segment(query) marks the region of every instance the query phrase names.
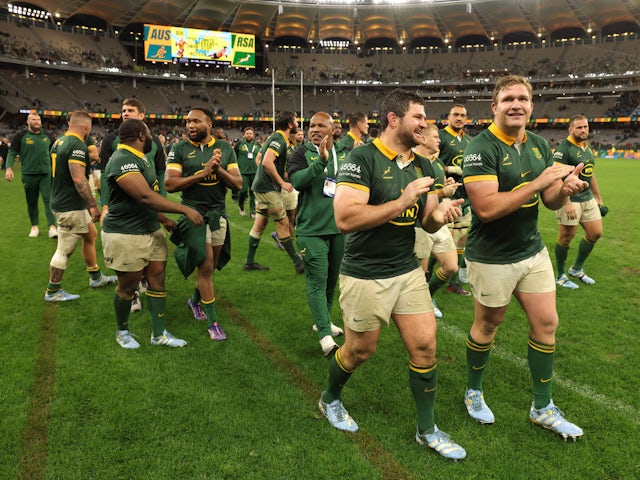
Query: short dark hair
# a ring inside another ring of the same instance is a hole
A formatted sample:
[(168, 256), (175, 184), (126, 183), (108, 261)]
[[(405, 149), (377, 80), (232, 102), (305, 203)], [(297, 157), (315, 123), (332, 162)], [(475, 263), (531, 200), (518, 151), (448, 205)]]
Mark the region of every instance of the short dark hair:
[(364, 113), (360, 112), (353, 112), (355, 113), (348, 114), (347, 117), (350, 127), (366, 119), (366, 115)]
[(137, 139), (140, 133), (146, 133), (147, 129), (146, 125), (143, 121), (136, 119), (126, 119), (120, 126), (118, 130), (118, 135), (121, 141), (128, 141)]
[(138, 99), (134, 97), (129, 97), (131, 98), (125, 98), (122, 102), (122, 106), (126, 106), (124, 105), (136, 107), (140, 113), (144, 114), (146, 113), (146, 109), (144, 103)]
[(191, 111), (196, 110), (200, 111), (204, 113), (207, 118), (208, 116), (209, 121), (212, 121), (213, 119), (213, 113), (209, 108), (197, 106), (190, 109), (193, 110)]
[(396, 89), (386, 95), (382, 103), (380, 118), (380, 124), (382, 131), (388, 127), (388, 114), (392, 112), (396, 114), (399, 117), (404, 117), (409, 109), (411, 103), (416, 103), (422, 105), (426, 104), (423, 97), (406, 90)]
[(275, 125), (277, 130), (286, 130), (289, 128), (289, 124), (296, 122), (296, 116), (295, 112), (289, 111), (279, 111), (276, 115), (276, 121)]

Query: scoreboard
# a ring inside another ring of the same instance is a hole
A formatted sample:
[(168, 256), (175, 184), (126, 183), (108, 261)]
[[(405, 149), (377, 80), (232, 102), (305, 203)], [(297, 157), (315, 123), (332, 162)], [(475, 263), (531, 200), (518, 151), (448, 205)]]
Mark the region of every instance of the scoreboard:
[(235, 67), (255, 68), (255, 36), (250, 34), (242, 34), (229, 32), (205, 30), (182, 27), (174, 27), (144, 24), (144, 57), (146, 61), (172, 63), (206, 63), (220, 65), (228, 65)]

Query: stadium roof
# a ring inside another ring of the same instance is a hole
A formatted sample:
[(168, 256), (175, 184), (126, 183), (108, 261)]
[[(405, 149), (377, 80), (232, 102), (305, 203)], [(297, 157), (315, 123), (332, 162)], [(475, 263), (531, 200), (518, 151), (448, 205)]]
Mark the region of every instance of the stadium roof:
[(390, 46), (462, 45), (533, 40), (537, 38), (572, 38), (598, 34), (613, 34), (640, 30), (640, 0), (362, 0), (283, 0), (267, 1), (245, 0), (29, 0), (28, 4), (50, 11), (53, 20), (61, 23), (103, 27), (109, 26), (116, 29), (135, 28), (145, 23), (237, 32), (254, 34), (265, 42), (306, 45), (323, 41), (342, 40), (365, 47)]

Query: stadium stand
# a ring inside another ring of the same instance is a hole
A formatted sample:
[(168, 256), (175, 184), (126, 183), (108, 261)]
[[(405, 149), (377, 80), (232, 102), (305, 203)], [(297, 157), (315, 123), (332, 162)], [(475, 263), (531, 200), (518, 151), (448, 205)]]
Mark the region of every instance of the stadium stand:
[[(638, 116), (640, 112), (639, 78), (640, 41), (635, 35), (555, 42), (551, 44), (521, 44), (413, 50), (348, 50), (321, 48), (287, 48), (272, 46), (264, 52), (264, 71), (222, 67), (209, 68), (135, 62), (131, 45), (122, 43), (110, 32), (78, 28), (66, 29), (47, 23), (8, 16), (0, 19), (0, 108), (10, 116), (27, 109), (67, 111), (83, 107), (95, 113), (118, 113), (123, 97), (138, 97), (146, 104), (149, 112), (158, 115), (183, 115), (194, 105), (209, 105), (221, 118), (234, 117), (270, 116), (272, 111), (271, 74), (275, 76), (275, 103), (278, 109), (301, 111), (308, 117), (318, 110), (325, 110), (343, 120), (348, 112), (363, 111), (374, 120), (385, 91), (396, 86), (413, 89), (427, 98), (427, 113), (432, 122), (445, 119), (452, 101), (464, 103), (472, 120), (491, 118), (490, 91), (495, 77), (506, 72), (523, 74), (531, 78), (535, 92), (535, 117), (566, 119), (577, 113), (596, 118)], [(635, 144), (636, 127), (631, 125), (624, 135), (619, 129), (603, 137), (602, 144)], [(300, 97), (300, 81), (304, 84), (303, 106)]]

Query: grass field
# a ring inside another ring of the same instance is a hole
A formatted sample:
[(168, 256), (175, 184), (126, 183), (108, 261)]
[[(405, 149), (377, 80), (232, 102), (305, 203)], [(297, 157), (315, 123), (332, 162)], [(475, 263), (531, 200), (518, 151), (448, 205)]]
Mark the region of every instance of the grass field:
[[(584, 267), (598, 284), (557, 292), (560, 321), (553, 400), (586, 432), (578, 442), (567, 442), (529, 424), (527, 416), (532, 394), (526, 359), (528, 326), (521, 309), (514, 302), (498, 335), (485, 380), (485, 398), (497, 416), (494, 426), (478, 426), (468, 417), (462, 403), (466, 374), (464, 339), (472, 320), (473, 301), (441, 290), (436, 298), (445, 315), (438, 325), (439, 382), (435, 421), (467, 450), (468, 458), (455, 464), (421, 448), (414, 440), (414, 407), (408, 387), (408, 359), (394, 326), (383, 332), (377, 354), (357, 371), (345, 390), (343, 401), (362, 429), (354, 435), (332, 429), (315, 407), (327, 375), (327, 362), (321, 355), (306, 305), (304, 277), (295, 275), (292, 264), (266, 234), (256, 260), (271, 267), (269, 272), (242, 272), (251, 219), (237, 215), (237, 207), (229, 201), (233, 261), (215, 277), (221, 322), (229, 337), (226, 342), (210, 342), (205, 325), (192, 319), (184, 304), (195, 282), (183, 279), (171, 258), (168, 268), (168, 329), (190, 343), (183, 349), (172, 350), (149, 346), (150, 324), (146, 313), (132, 315), (131, 328), (143, 345), (137, 351), (125, 351), (116, 344), (112, 289), (90, 290), (79, 252), (73, 256), (63, 282), (65, 290), (82, 295), (78, 301), (55, 306), (42, 301), (55, 242), (45, 237), (27, 239), (29, 227), (21, 183), (0, 181), (0, 287), (5, 299), (0, 307), (0, 330), (3, 334), (0, 350), (0, 478), (46, 479), (422, 479), (640, 479), (640, 395), (640, 348), (634, 338), (640, 316), (640, 194), (637, 186), (640, 162), (628, 160), (600, 160), (596, 169), (602, 195), (611, 212), (604, 220), (604, 235)], [(542, 211), (539, 226), (552, 253), (556, 234), (553, 212)], [(578, 247), (575, 239), (568, 259), (571, 263)], [(334, 321), (342, 324), (337, 306)]]

